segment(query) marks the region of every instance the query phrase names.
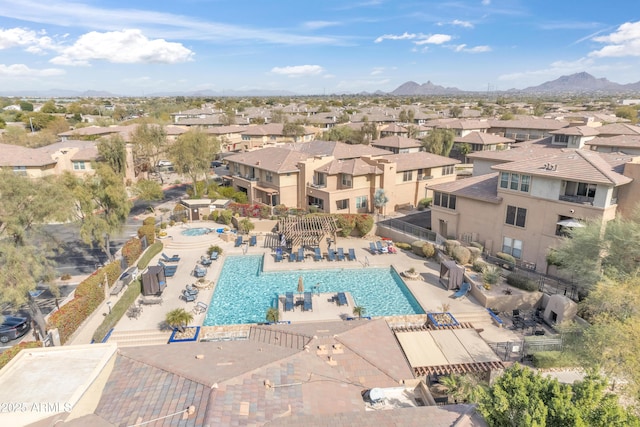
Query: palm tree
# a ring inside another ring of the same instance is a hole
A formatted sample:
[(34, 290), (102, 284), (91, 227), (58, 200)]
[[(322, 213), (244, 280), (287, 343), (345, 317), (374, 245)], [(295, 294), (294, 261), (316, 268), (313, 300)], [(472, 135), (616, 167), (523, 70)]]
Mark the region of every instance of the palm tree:
[(274, 323), (278, 322), (279, 318), (279, 310), (273, 307), (270, 307), (267, 311), (266, 316), (266, 320), (269, 322)]
[(359, 318), (363, 318), (361, 317), (366, 313), (366, 309), (362, 306), (355, 306), (353, 309), (353, 314)]
[(174, 329), (176, 329), (180, 332), (184, 332), (184, 330), (187, 324), (193, 321), (193, 316), (191, 312), (187, 312), (184, 308), (180, 308), (169, 311), (166, 315), (165, 322)]

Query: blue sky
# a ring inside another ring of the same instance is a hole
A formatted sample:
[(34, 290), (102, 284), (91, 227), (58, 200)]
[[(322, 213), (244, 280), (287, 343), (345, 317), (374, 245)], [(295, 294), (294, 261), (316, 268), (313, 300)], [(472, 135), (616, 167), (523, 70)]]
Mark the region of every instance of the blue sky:
[(116, 1), (82, 0), (71, 2), (56, 0), (0, 0), (0, 91), (61, 89), (110, 91), (117, 94), (138, 96), (152, 93), (210, 89), (214, 91), (263, 89), (292, 91), (301, 94), (322, 94), (384, 90), (389, 92), (408, 80), (472, 90), (523, 88), (583, 70), (621, 84), (640, 81), (640, 9), (628, 1), (504, 0), (403, 1), (393, 0), (335, 0), (309, 1), (245, 0)]

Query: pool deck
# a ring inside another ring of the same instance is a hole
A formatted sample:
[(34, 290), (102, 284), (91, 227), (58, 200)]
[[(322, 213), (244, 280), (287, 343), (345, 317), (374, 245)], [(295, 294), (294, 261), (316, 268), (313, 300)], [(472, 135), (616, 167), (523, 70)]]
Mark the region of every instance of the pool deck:
[[(420, 280), (403, 279), (425, 312), (440, 312), (443, 305), (448, 305), (448, 311), (461, 320), (472, 319), (475, 327), (483, 330), (482, 334), (486, 340), (496, 342), (518, 339), (518, 335), (513, 331), (495, 326), (483, 307), (471, 296), (461, 299), (451, 299), (452, 291), (445, 290), (439, 283), (439, 264), (402, 250), (394, 254), (370, 254), (369, 241), (380, 239), (374, 236), (370, 239), (350, 238), (339, 238), (334, 248), (354, 249), (358, 261), (328, 261), (325, 255), (321, 261), (313, 261), (313, 253), (308, 249), (304, 262), (291, 262), (286, 258), (276, 263), (273, 249), (264, 245), (270, 232), (257, 230), (257, 245), (251, 247), (246, 244), (235, 248), (235, 239), (223, 239), (216, 232), (199, 236), (185, 236), (181, 234), (185, 226), (177, 225), (167, 229), (167, 238), (162, 239), (165, 246), (163, 252), (169, 256), (177, 253), (180, 258), (175, 276), (166, 279), (168, 284), (162, 295), (162, 304), (144, 306), (138, 318), (123, 317), (114, 328), (114, 336), (141, 331), (161, 331), (168, 336), (171, 332), (164, 321), (167, 312), (176, 308), (184, 308), (189, 311), (194, 310), (197, 300), (208, 304), (213, 294), (214, 286), (220, 274), (225, 257), (231, 255), (264, 255), (264, 271), (285, 271), (335, 268), (346, 269), (352, 268), (357, 269), (392, 266), (400, 273), (413, 267), (420, 275)], [(314, 312), (303, 312), (299, 306), (294, 312), (282, 312), (280, 320), (295, 322), (309, 322), (353, 316), (353, 299), (346, 308), (327, 301), (328, 297), (320, 297), (316, 294), (313, 298)], [(197, 280), (193, 275), (193, 270), (210, 245), (219, 245), (223, 250), (223, 255), (208, 268), (205, 280), (213, 285), (207, 289), (201, 289), (195, 302), (185, 302), (179, 297), (187, 284), (194, 284)], [(88, 320), (82, 331), (74, 335), (72, 344), (85, 344), (90, 342), (92, 334), (108, 311), (108, 305), (103, 303), (94, 316)], [(191, 223), (191, 228), (207, 227), (216, 229), (218, 225), (211, 222)], [(206, 313), (194, 314), (192, 325), (202, 325)], [(120, 296), (111, 296), (107, 299), (113, 306)], [(160, 258), (159, 256), (151, 261), (150, 265), (155, 265)], [(163, 334), (159, 339), (165, 339)]]

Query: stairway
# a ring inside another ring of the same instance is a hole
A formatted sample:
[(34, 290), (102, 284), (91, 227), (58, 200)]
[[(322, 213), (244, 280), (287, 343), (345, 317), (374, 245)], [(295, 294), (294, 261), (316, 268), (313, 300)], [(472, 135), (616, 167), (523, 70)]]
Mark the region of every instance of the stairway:
[(133, 347), (149, 345), (158, 345), (167, 344), (171, 335), (172, 331), (144, 330), (140, 330), (136, 331), (114, 331), (109, 338), (108, 343), (116, 343), (120, 347)]
[(206, 251), (210, 246), (215, 245), (221, 246), (226, 243), (220, 238), (217, 235), (211, 234), (205, 239), (195, 239), (174, 241), (173, 239), (163, 239), (162, 242), (164, 246), (164, 250), (169, 250), (174, 249), (178, 251), (181, 250), (187, 250), (198, 249)]
[(487, 311), (483, 309), (483, 310), (464, 312), (454, 312), (452, 313), (456, 320), (461, 323), (481, 324), (486, 323), (492, 323), (492, 319), (490, 315)]

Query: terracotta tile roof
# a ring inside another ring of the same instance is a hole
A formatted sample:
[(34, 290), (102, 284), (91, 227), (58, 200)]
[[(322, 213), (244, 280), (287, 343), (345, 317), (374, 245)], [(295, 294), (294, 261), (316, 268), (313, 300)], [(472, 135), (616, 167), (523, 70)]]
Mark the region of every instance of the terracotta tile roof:
[(97, 147), (89, 147), (81, 149), (76, 153), (72, 156), (71, 160), (76, 161), (92, 161), (97, 159), (99, 155)]
[(371, 142), (371, 146), (378, 147), (386, 147), (402, 149), (403, 148), (410, 148), (421, 147), (422, 145), (421, 141), (414, 139), (400, 136), (394, 135), (374, 140)]
[(15, 167), (19, 166), (32, 167), (40, 167), (53, 164), (57, 162), (46, 152), (38, 149), (30, 148), (7, 144), (0, 144), (0, 166), (4, 166)]
[(247, 129), (247, 126), (233, 125), (228, 126), (218, 126), (204, 129), (203, 131), (208, 134), (220, 135), (224, 134), (237, 133), (241, 133)]
[(572, 126), (563, 128), (553, 131), (548, 132), (551, 134), (571, 135), (578, 136), (594, 136), (599, 135), (599, 128), (595, 128), (590, 126)]
[(315, 171), (326, 173), (330, 175), (341, 174), (349, 174), (355, 176), (374, 174), (381, 174), (382, 172), (381, 168), (372, 165), (360, 159), (348, 159), (344, 160), (335, 160), (327, 164), (320, 167)]
[(640, 148), (640, 135), (617, 135), (619, 136), (603, 137), (597, 137), (585, 143), (585, 145), (596, 146), (612, 147), (616, 147), (620, 150), (624, 151), (625, 148), (633, 148), (637, 149)]
[(214, 126), (223, 124), (221, 117), (217, 115), (211, 115), (206, 117), (181, 118), (177, 121), (180, 125), (187, 126), (205, 126), (210, 125)]
[(268, 123), (270, 124), (249, 126), (242, 132), (244, 135), (255, 136), (259, 136), (282, 135), (283, 131), (284, 124), (280, 123)]
[(395, 123), (392, 123), (381, 129), (381, 132), (394, 133), (407, 133), (408, 131), (406, 128)]
[(468, 154), (467, 157), (473, 159), (482, 159), (493, 160), (497, 162), (506, 162), (523, 159), (532, 159), (546, 155), (549, 153), (553, 153), (560, 149), (559, 147), (555, 147), (550, 144), (552, 139), (551, 137), (513, 144), (512, 144), (510, 149), (505, 150), (487, 151), (479, 151)]
[(623, 123), (614, 123), (610, 124), (604, 125), (598, 128), (599, 135), (604, 136), (627, 135), (640, 135), (640, 127), (634, 125)]
[(236, 154), (226, 157), (228, 161), (251, 166), (259, 166), (261, 169), (279, 173), (294, 172), (298, 172), (297, 163), (311, 156), (306, 153), (294, 150), (287, 147), (269, 147), (263, 149)]
[[(631, 182), (631, 179), (615, 171), (613, 166), (597, 151), (560, 149), (555, 152), (533, 159), (529, 158), (491, 166), (494, 170), (520, 173), (535, 176), (551, 177), (559, 179), (617, 186)], [(624, 161), (622, 156), (620, 162)]]
[(528, 117), (514, 120), (490, 120), (489, 122), (492, 128), (522, 129), (543, 130), (555, 130), (566, 127), (570, 125), (569, 121), (560, 120)]
[(452, 165), (459, 163), (461, 161), (454, 159), (426, 152), (419, 152), (415, 153), (402, 153), (385, 155), (384, 158), (397, 164), (397, 171), (404, 171)]
[(515, 140), (497, 135), (484, 132), (473, 131), (469, 133), (463, 137), (458, 137), (454, 139), (454, 142), (461, 143), (465, 143), (483, 145), (508, 144), (511, 143), (515, 143)]
[(451, 182), (433, 185), (428, 186), (432, 190), (452, 194), (461, 197), (479, 200), (497, 204), (502, 201), (502, 197), (498, 196), (497, 192), (498, 184), (498, 173), (492, 173), (458, 180)]
[(489, 129), (491, 126), (489, 122), (485, 120), (464, 120), (456, 119), (452, 121), (442, 122), (435, 126), (438, 128), (467, 130), (472, 129)]
[(389, 151), (362, 144), (349, 144), (333, 141), (314, 140), (316, 141), (289, 144), (288, 147), (293, 150), (299, 151), (311, 155), (318, 155), (333, 156), (337, 159), (347, 159), (358, 158), (367, 155), (375, 156), (388, 155)]

